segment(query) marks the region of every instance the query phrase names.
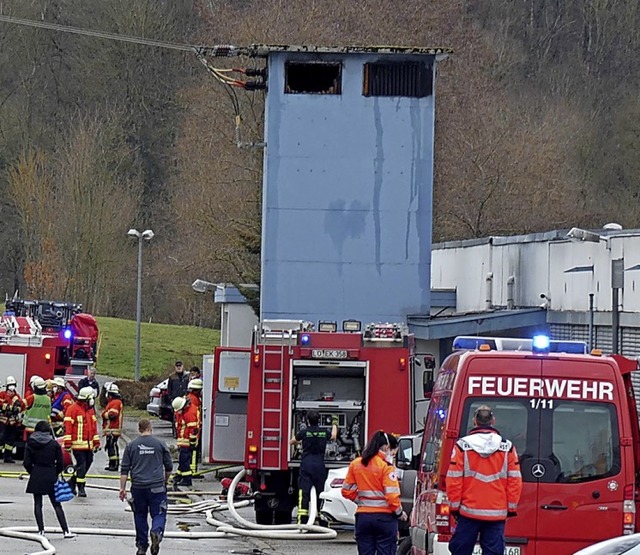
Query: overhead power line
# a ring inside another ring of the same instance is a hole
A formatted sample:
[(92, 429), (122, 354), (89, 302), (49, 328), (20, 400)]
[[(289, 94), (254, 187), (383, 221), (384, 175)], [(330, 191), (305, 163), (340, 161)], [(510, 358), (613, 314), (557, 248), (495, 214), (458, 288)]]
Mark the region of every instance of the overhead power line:
[(199, 48), (193, 45), (181, 44), (167, 42), (120, 34), (91, 30), (41, 21), (18, 18), (10, 16), (0, 15), (0, 21), (10, 23), (26, 26), (40, 28), (69, 33), (105, 39), (170, 49), (184, 51), (194, 52)]

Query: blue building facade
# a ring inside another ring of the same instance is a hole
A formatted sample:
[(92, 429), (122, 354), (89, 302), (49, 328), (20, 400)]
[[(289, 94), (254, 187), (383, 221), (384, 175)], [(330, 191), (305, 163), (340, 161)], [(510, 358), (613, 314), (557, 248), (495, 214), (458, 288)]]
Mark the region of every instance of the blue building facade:
[(317, 49), (286, 47), (269, 52), (265, 122), (265, 142), (263, 196), (261, 306), (261, 318), (305, 319), (310, 321), (356, 319), (366, 322), (404, 322), (409, 314), (429, 314), (430, 304), (430, 283), (434, 131), (434, 88), (436, 59), (443, 54), (429, 49)]

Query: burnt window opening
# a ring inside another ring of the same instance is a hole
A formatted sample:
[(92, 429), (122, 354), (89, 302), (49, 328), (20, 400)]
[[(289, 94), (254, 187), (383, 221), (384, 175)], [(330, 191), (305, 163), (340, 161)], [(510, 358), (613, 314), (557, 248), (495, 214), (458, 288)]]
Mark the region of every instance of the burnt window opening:
[(392, 63), (364, 63), (363, 96), (380, 96), (424, 97), (432, 95), (433, 79), (433, 70), (432, 65), (419, 62), (396, 62)]
[(287, 62), (285, 65), (285, 93), (294, 94), (341, 94), (341, 73), (342, 67), (341, 63), (319, 63)]

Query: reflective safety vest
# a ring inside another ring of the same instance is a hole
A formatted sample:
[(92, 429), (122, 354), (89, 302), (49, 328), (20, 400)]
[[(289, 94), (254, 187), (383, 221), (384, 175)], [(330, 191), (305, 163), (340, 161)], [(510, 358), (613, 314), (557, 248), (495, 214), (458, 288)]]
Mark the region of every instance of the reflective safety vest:
[(112, 435), (116, 437), (120, 437), (122, 429), (123, 417), (123, 404), (121, 399), (117, 398), (110, 398), (105, 408), (101, 413), (102, 421), (103, 435)]
[(446, 489), (451, 511), (457, 512), (466, 517), (478, 520), (491, 521), (507, 520), (508, 512), (516, 512), (522, 488), (522, 481), (517, 453), (511, 442), (498, 437), (500, 441), (494, 452), (480, 454), (473, 449), (471, 437), (477, 433), (498, 433), (486, 428), (478, 428), (469, 435), (456, 442), (446, 477)]
[(194, 405), (189, 404), (181, 411), (176, 412), (177, 447), (193, 447), (197, 442), (199, 430), (198, 427), (198, 409)]
[(77, 401), (67, 409), (64, 420), (64, 436), (63, 438), (65, 449), (82, 450), (88, 451), (96, 449), (100, 447), (100, 440), (98, 435), (97, 422), (94, 409), (88, 407), (82, 403)]
[(25, 399), (27, 409), (25, 412), (23, 419), (23, 424), (27, 432), (33, 432), (37, 423), (42, 420), (49, 422), (50, 420), (51, 406), (51, 400), (47, 394), (32, 394)]
[(378, 453), (370, 460), (368, 465), (364, 466), (360, 457), (351, 462), (341, 490), (342, 496), (358, 504), (357, 513), (391, 513), (399, 516), (403, 513), (400, 498), (400, 489), (394, 466), (387, 463), (382, 454)]

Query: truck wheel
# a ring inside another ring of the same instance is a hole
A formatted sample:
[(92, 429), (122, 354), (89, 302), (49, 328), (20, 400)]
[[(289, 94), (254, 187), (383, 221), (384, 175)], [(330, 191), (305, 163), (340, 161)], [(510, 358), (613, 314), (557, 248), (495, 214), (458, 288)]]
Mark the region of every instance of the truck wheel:
[(397, 548), (396, 555), (409, 555), (412, 550), (411, 537), (404, 537), (399, 543)]

